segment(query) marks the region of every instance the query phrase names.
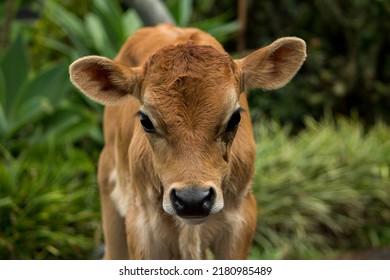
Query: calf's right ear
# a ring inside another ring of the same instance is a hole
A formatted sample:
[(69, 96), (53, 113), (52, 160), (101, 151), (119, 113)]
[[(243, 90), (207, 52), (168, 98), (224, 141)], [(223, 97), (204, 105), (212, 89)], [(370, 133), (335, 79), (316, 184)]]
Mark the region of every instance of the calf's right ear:
[(96, 56), (88, 56), (79, 59), (72, 63), (69, 68), (70, 74), (70, 79), (75, 86), (83, 92), (86, 96), (99, 103), (105, 105), (118, 105), (130, 95), (132, 95), (139, 98), (139, 88), (142, 70), (140, 67), (128, 67), (119, 63), (104, 57)]

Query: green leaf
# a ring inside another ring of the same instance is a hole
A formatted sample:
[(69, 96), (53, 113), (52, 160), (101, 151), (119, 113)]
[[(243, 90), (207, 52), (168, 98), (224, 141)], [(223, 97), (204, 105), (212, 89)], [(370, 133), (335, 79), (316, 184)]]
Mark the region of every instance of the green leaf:
[(40, 71), (34, 78), (30, 79), (29, 83), (24, 87), (18, 99), (15, 103), (15, 107), (18, 108), (24, 104), (27, 100), (38, 96), (42, 96), (46, 98), (49, 102), (55, 106), (62, 100), (64, 96), (66, 91), (70, 89), (71, 85), (69, 81), (68, 67), (68, 63), (63, 62), (61, 63), (55, 64), (47, 68)]
[(3, 109), (1, 105), (0, 107), (0, 138), (4, 137), (7, 131), (8, 127), (8, 122)]
[(112, 58), (116, 55), (116, 51), (108, 38), (105, 30), (103, 24), (97, 15), (90, 13), (88, 13), (85, 18), (86, 28), (95, 48), (99, 53), (101, 55)]
[(167, 4), (174, 18), (178, 25), (179, 26), (184, 27), (189, 25), (192, 12), (193, 1), (191, 0), (172, 0), (174, 1), (169, 1)]
[(44, 143), (49, 141), (53, 141), (57, 144), (64, 143), (71, 143), (83, 137), (92, 137), (99, 142), (101, 142), (101, 137), (96, 137), (96, 131), (101, 132), (99, 124), (100, 117), (96, 112), (87, 110), (84, 106), (71, 103), (65, 103), (60, 106), (50, 117), (42, 121), (42, 130), (31, 137), (31, 144)]
[(237, 21), (234, 21), (218, 26), (209, 29), (208, 32), (213, 36), (219, 41), (222, 42), (226, 40), (227, 36), (238, 31), (240, 27), (239, 22)]
[(230, 11), (228, 11), (224, 13), (212, 18), (206, 19), (196, 23), (190, 25), (192, 26), (203, 30), (208, 32), (208, 30), (221, 26), (226, 24), (231, 17), (232, 19), (233, 13)]
[(0, 69), (0, 137), (2, 137), (7, 129), (8, 124), (7, 123), (7, 118), (5, 114), (5, 104), (6, 94), (5, 81), (4, 76), (2, 72), (2, 69)]
[(105, 32), (116, 49), (119, 49), (124, 40), (126, 36), (122, 27), (121, 17), (122, 17), (121, 13), (121, 9), (118, 1), (94, 0), (94, 5), (97, 16), (101, 19), (102, 23), (105, 28)]
[(44, 205), (60, 202), (62, 200), (64, 200), (64, 194), (62, 193), (58, 190), (59, 191), (54, 191), (45, 193), (38, 196), (33, 197), (28, 200), (25, 210), (27, 212), (31, 211), (34, 207), (38, 207)]
[(64, 56), (69, 57), (71, 61), (75, 60), (80, 57), (80, 53), (75, 49), (73, 47), (66, 45), (68, 44), (63, 43), (60, 41), (54, 40), (50, 38), (45, 38), (43, 44), (48, 47), (63, 54)]
[(0, 208), (12, 206), (13, 204), (13, 200), (12, 198), (8, 196), (9, 197), (6, 197), (0, 198)]
[(125, 36), (126, 37), (130, 36), (140, 28), (143, 26), (142, 20), (140, 19), (138, 15), (134, 10), (130, 9), (124, 13), (124, 14), (122, 18), (123, 28)]
[(4, 107), (6, 100), (6, 81), (2, 70), (0, 67), (0, 107)]
[(53, 112), (54, 108), (50, 102), (46, 97), (42, 96), (34, 96), (26, 101), (26, 102), (22, 104), (18, 110), (18, 114), (15, 118), (10, 121), (10, 126), (7, 132), (7, 136), (10, 137), (19, 129), (29, 123), (33, 123), (48, 113)]
[(58, 24), (69, 37), (71, 41), (76, 48), (80, 56), (89, 55), (88, 48), (85, 44), (85, 39), (87, 36), (84, 26), (84, 23), (76, 16), (69, 11), (65, 9), (61, 6), (51, 1), (47, 1), (45, 2), (48, 7), (49, 12), (48, 13), (48, 17), (54, 22)]
[(0, 67), (3, 73), (2, 84), (1, 88), (6, 90), (6, 95), (2, 97), (5, 101), (3, 107), (6, 115), (13, 111), (14, 107), (14, 100), (18, 98), (19, 90), (23, 86), (27, 79), (28, 73), (28, 63), (26, 53), (25, 45), (23, 39), (20, 34), (4, 55), (0, 63)]
[(171, 14), (177, 24), (179, 21), (179, 10), (180, 0), (167, 0), (166, 3), (166, 5)]
[(83, 119), (73, 124), (72, 126), (64, 127), (63, 134), (65, 135), (64, 140), (65, 141), (69, 142), (73, 142), (83, 137), (89, 137), (93, 138), (96, 142), (101, 143), (103, 143), (103, 137), (102, 139), (101, 129), (99, 128), (98, 127), (96, 123), (89, 119)]
[(191, 0), (182, 0), (184, 1), (179, 1), (179, 12), (180, 10), (179, 16), (179, 20), (178, 22), (180, 26), (187, 26), (189, 25), (192, 12), (193, 1)]

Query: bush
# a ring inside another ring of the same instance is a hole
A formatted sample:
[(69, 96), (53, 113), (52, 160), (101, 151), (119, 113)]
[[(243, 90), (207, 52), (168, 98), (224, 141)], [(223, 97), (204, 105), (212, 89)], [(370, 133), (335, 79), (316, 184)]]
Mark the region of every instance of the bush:
[(16, 158), (0, 147), (0, 259), (88, 259), (93, 257), (92, 253), (97, 248), (101, 241), (99, 202), (98, 193), (96, 185), (96, 156), (93, 158), (82, 151), (71, 147), (54, 147), (35, 149), (27, 149)]
[(268, 258), (316, 258), (335, 257), (330, 253), (334, 250), (377, 247), (390, 243), (390, 128), (382, 123), (376, 125), (366, 133), (359, 123), (343, 119), (336, 122), (329, 120), (318, 123), (308, 118), (306, 122), (306, 129), (291, 139), (287, 130), (273, 123), (257, 126), (257, 147), (256, 176), (254, 182), (254, 189), (258, 204), (258, 225), (255, 241), (254, 256), (264, 255)]
[(248, 18), (247, 46), (253, 49), (265, 45), (282, 36), (299, 36), (307, 42), (308, 57), (296, 79), (284, 88), (275, 92), (251, 95), (252, 108), (256, 111), (254, 115), (264, 118), (269, 117), (285, 123), (292, 123), (296, 125), (302, 125), (304, 116), (310, 115), (319, 120), (327, 110), (349, 116), (357, 111), (362, 121), (371, 126), (378, 118), (390, 122), (389, 108), (390, 104), (389, 92), (390, 88), (390, 56), (388, 50), (390, 42), (389, 36), (382, 36), (390, 33), (390, 25), (388, 19), (390, 15), (390, 1), (355, 0), (339, 1), (332, 1), (328, 0), (316, 1), (282, 0), (284, 1), (251, 1)]
[[(81, 139), (96, 143), (96, 147), (102, 144), (102, 133), (100, 128), (101, 118), (97, 109), (96, 105), (86, 106), (93, 103), (75, 92), (69, 80), (68, 63), (63, 61), (47, 65), (41, 69), (37, 69), (33, 72), (30, 66), (30, 61), (25, 54), (26, 48), (26, 42), (24, 34), (20, 34), (9, 46), (6, 50), (0, 52), (0, 137), (5, 148), (13, 154), (17, 154), (27, 146), (48, 143), (54, 141), (68, 143), (80, 142)], [(18, 75), (8, 69), (18, 68)]]
[[(390, 128), (383, 124), (378, 124), (366, 132), (357, 122), (344, 120), (316, 122), (307, 118), (307, 129), (293, 137), (289, 136), (289, 130), (273, 123), (256, 125), (257, 146), (256, 175), (254, 181), (254, 191), (258, 204), (258, 223), (251, 258), (282, 259), (333, 258), (339, 249), (360, 249), (380, 247), (390, 242)], [(0, 159), (0, 220), (0, 259), (85, 259), (95, 257), (91, 254), (101, 242), (101, 226), (98, 193), (96, 185), (96, 154), (91, 156), (80, 150), (69, 146), (48, 146), (40, 148), (27, 149), (15, 158), (2, 148)]]
[[(251, 258), (325, 258), (334, 256), (334, 251), (352, 248), (380, 247), (390, 241), (390, 170), (390, 129), (381, 122), (366, 132), (358, 122), (347, 120), (316, 122), (310, 118), (303, 121), (304, 115), (311, 115), (318, 120), (325, 110), (347, 114), (356, 109), (368, 123), (379, 117), (389, 120), (388, 109), (389, 78), (387, 44), (389, 5), (386, 1), (349, 1), (345, 3), (328, 1), (285, 1), (280, 2), (252, 1), (249, 11), (248, 44), (251, 48), (257, 48), (281, 36), (298, 35), (308, 42), (308, 59), (294, 81), (285, 88), (275, 92), (250, 94), (253, 116), (269, 116), (283, 123), (304, 124), (307, 128), (292, 138), (287, 127), (265, 122), (256, 125), (258, 149), (254, 190), (259, 206), (258, 225)], [(99, 204), (95, 178), (96, 174), (97, 151), (101, 145), (101, 107), (77, 94), (68, 80), (67, 68), (70, 61), (87, 54), (98, 54), (112, 57), (128, 35), (142, 24), (133, 10), (123, 11), (119, 1), (90, 0), (85, 2), (77, 14), (71, 12), (80, 2), (71, 0), (68, 6), (60, 5), (58, 0), (46, 0), (43, 8), (43, 16), (30, 31), (31, 41), (13, 32), (10, 47), (0, 53), (0, 181), (0, 259), (90, 259), (101, 239)], [(201, 27), (225, 43), (238, 28), (238, 22), (233, 20), (234, 11), (227, 9), (236, 2), (215, 0), (204, 3), (188, 1), (169, 0), (167, 2), (179, 25)], [(210, 14), (213, 18), (204, 20), (204, 14)], [(31, 44), (28, 52), (26, 42)], [(17, 73), (8, 69), (17, 69)]]

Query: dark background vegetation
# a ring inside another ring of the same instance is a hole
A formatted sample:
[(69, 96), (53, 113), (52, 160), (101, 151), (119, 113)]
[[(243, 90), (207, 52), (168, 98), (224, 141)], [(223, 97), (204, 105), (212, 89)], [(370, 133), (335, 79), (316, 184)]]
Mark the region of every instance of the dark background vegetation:
[[(250, 258), (283, 259), (324, 259), (341, 258), (345, 252), (387, 250), (390, 243), (390, 65), (390, 0), (317, 0), (313, 1), (285, 0), (278, 1), (252, 0), (212, 0), (208, 1), (168, 0), (162, 2), (177, 25), (198, 27), (214, 35), (234, 57), (240, 57), (283, 36), (299, 36), (307, 42), (308, 58), (296, 77), (283, 89), (268, 92), (254, 91), (249, 95), (257, 142), (256, 176), (254, 180), (254, 192), (258, 201), (258, 225)], [(0, 3), (0, 253), (0, 259), (84, 259), (97, 258), (96, 251), (102, 243), (98, 195), (95, 176), (98, 154), (103, 144), (101, 128), (102, 107), (84, 98), (69, 82), (68, 65), (77, 58), (92, 54), (102, 55), (112, 58), (128, 36), (144, 25), (140, 17), (130, 5), (132, 1), (119, 0), (113, 1), (96, 0), (78, 1), (44, 0), (40, 1), (8, 0)], [(347, 256), (364, 258), (368, 254)]]

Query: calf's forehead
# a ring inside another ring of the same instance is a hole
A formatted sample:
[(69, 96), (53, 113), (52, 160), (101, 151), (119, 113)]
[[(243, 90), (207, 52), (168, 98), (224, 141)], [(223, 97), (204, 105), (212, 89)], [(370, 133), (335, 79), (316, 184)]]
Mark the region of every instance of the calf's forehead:
[(176, 77), (180, 75), (195, 76), (201, 76), (204, 74), (204, 70), (214, 71), (217, 73), (228, 74), (229, 71), (235, 70), (235, 64), (231, 57), (226, 52), (222, 52), (217, 50), (211, 46), (203, 45), (197, 45), (191, 42), (185, 44), (173, 46), (168, 46), (161, 49), (149, 58), (145, 65), (146, 69), (146, 75), (152, 79), (156, 76), (162, 76), (169, 81), (171, 79), (176, 79)]
[(189, 112), (192, 110), (221, 110), (222, 107), (229, 111), (234, 109), (236, 105), (239, 93), (239, 72), (232, 58), (227, 54), (216, 50), (210, 46), (200, 46), (188, 43), (183, 45), (173, 46), (164, 48), (151, 57), (145, 66), (145, 76), (143, 86), (143, 102), (146, 107), (154, 107), (163, 112), (166, 106), (167, 112), (180, 108)]

